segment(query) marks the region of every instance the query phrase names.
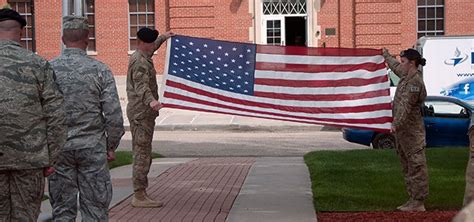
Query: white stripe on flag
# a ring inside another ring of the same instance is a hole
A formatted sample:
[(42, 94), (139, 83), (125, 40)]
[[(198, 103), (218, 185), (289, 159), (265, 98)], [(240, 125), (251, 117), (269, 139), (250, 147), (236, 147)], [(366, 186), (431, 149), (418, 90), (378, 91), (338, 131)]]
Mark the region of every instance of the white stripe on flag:
[[(276, 99), (268, 98), (258, 97), (236, 93), (231, 92), (203, 85), (177, 77), (168, 74), (168, 79), (175, 82), (179, 82), (183, 84), (194, 88), (199, 89), (235, 99), (251, 101), (255, 102), (289, 106), (302, 107), (319, 107), (324, 108), (343, 107), (352, 106), (373, 105), (377, 104), (386, 103), (390, 100), (390, 96), (384, 96), (372, 98), (353, 100), (329, 101), (311, 101), (289, 100)], [(357, 89), (363, 87), (337, 87), (333, 92), (338, 88), (353, 88)], [(315, 91), (315, 88), (306, 88), (307, 91)], [(285, 93), (289, 93), (290, 89), (286, 89)], [(275, 90), (272, 92), (281, 92), (281, 91), (273, 89)], [(345, 93), (350, 92), (355, 92), (353, 91), (344, 91)], [(170, 85), (165, 87), (171, 89)], [(381, 90), (387, 87), (380, 87)], [(276, 88), (285, 88), (283, 87), (273, 87)], [(317, 89), (322, 91), (322, 89)], [(327, 89), (323, 91), (328, 91)]]
[(342, 72), (331, 72), (313, 73), (295, 72), (273, 71), (255, 70), (255, 78), (283, 79), (286, 80), (340, 80), (353, 78), (368, 79), (376, 77), (383, 76), (387, 75), (387, 69), (383, 69), (371, 72), (364, 70), (359, 70), (341, 73)]
[(277, 109), (269, 108), (264, 108), (234, 103), (230, 102), (222, 101), (218, 99), (198, 94), (173, 87), (169, 87), (167, 91), (173, 93), (196, 99), (219, 104), (238, 108), (249, 109), (257, 111), (261, 111), (270, 112), (278, 114), (292, 115), (296, 116), (316, 118), (344, 119), (361, 119), (370, 118), (387, 117), (391, 116), (391, 110), (382, 110), (365, 112), (355, 113), (337, 113), (333, 114), (327, 113), (316, 114), (299, 112), (286, 111)]
[(318, 95), (326, 95), (354, 93), (361, 93), (373, 91), (377, 90), (388, 89), (389, 85), (388, 81), (383, 83), (373, 84), (364, 86), (342, 87), (321, 88), (311, 87), (301, 87), (297, 88), (293, 87), (273, 86), (261, 85), (255, 84), (254, 90), (260, 92), (268, 92), (279, 93), (283, 92), (286, 94), (292, 94), (297, 95), (301, 94)]
[(338, 65), (353, 64), (374, 63), (379, 64), (384, 62), (383, 56), (357, 56), (353, 57), (349, 56), (310, 56), (292, 55), (288, 55), (270, 54), (256, 53), (256, 62), (281, 63), (297, 64), (318, 65)]
[(264, 114), (253, 113), (253, 112), (240, 111), (229, 109), (198, 104), (185, 101), (166, 98), (164, 104), (172, 104), (189, 107), (193, 108), (204, 109), (210, 111), (214, 111), (234, 114), (239, 115), (251, 116), (255, 117), (272, 118), (282, 120), (286, 120), (300, 122), (304, 122), (317, 124), (328, 125), (344, 125), (350, 127), (372, 128), (377, 129), (387, 129), (391, 127), (391, 123), (378, 124), (370, 124), (366, 123), (362, 124), (342, 123), (338, 123), (327, 121), (319, 121), (300, 119), (298, 118), (280, 117), (272, 115)]

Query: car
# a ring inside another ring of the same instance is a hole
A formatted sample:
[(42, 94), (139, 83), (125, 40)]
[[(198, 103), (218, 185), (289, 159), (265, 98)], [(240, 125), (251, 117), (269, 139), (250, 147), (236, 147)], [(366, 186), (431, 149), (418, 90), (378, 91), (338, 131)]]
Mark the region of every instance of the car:
[(393, 96), (395, 95), (396, 89), (397, 86), (400, 79), (392, 70), (388, 69), (388, 75), (390, 83), (390, 94), (393, 100)]
[[(460, 146), (469, 146), (468, 129), (470, 122), (470, 118), (473, 113), (474, 107), (466, 101), (447, 96), (427, 96), (422, 109), (426, 133), (426, 139), (427, 147)], [(371, 130), (367, 130), (348, 128), (343, 128), (342, 131), (344, 139), (350, 142), (370, 146), (371, 144), (374, 149), (392, 149), (396, 147), (395, 139), (393, 135), (389, 133), (382, 133)]]

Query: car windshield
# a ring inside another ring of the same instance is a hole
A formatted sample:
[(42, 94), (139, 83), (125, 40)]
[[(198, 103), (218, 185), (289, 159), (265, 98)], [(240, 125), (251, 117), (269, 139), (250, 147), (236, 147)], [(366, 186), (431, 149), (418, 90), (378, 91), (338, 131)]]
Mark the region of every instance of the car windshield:
[(425, 105), (431, 109), (437, 114), (459, 114), (464, 108), (461, 106), (455, 103), (446, 101), (425, 101)]
[(474, 109), (474, 100), (462, 100), (469, 105), (471, 109)]

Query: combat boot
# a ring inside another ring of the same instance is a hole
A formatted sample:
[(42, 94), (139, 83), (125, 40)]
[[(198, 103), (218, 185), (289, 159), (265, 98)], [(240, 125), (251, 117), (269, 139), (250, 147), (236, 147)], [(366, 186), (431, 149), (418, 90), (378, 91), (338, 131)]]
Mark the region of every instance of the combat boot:
[(151, 200), (153, 199), (149, 198), (144, 190), (140, 190), (136, 192), (135, 192), (133, 197), (132, 199), (132, 203), (131, 203), (133, 207), (144, 208), (157, 208), (162, 206), (163, 204), (162, 202)]
[(407, 205), (399, 207), (401, 208), (397, 210), (408, 212), (422, 211), (426, 211), (423, 201), (411, 200), (413, 201), (409, 201), (409, 203)]
[(146, 192), (145, 190), (144, 195), (145, 193), (145, 198), (150, 201), (152, 202), (156, 202), (161, 204), (162, 205), (164, 204), (162, 202), (153, 200), (154, 199), (150, 197)]
[(409, 200), (402, 205), (401, 205), (396, 208), (397, 210), (401, 210), (403, 208), (407, 207), (413, 200), (410, 198)]

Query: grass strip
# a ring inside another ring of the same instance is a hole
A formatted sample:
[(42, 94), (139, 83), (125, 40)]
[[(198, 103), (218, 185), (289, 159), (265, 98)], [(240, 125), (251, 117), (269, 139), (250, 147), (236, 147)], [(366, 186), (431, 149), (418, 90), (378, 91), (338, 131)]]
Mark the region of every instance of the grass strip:
[[(405, 202), (408, 198), (405, 188), (400, 162), (395, 150), (352, 150), (350, 151), (319, 151), (311, 152), (305, 155), (305, 161), (309, 169), (312, 183), (313, 199), (316, 211), (391, 211)], [(468, 158), (468, 148), (433, 148), (427, 150), (427, 160), (429, 173), (430, 193), (425, 205), (428, 210), (454, 210), (461, 209), (465, 185), (465, 170)]]
[[(132, 151), (116, 151), (116, 158), (114, 161), (110, 162), (109, 163), (109, 169), (111, 169), (125, 165), (127, 165), (132, 164), (133, 160), (133, 155)], [(163, 157), (160, 154), (152, 152), (152, 159)]]

